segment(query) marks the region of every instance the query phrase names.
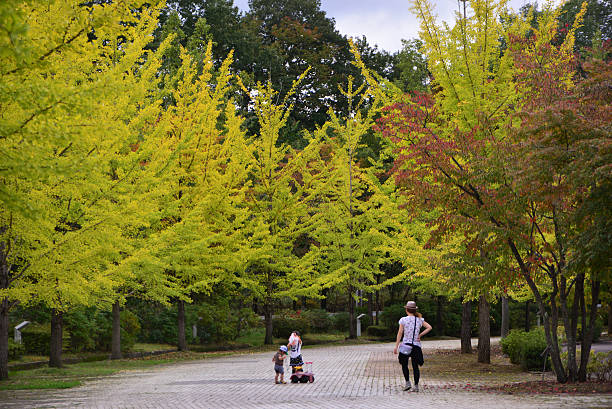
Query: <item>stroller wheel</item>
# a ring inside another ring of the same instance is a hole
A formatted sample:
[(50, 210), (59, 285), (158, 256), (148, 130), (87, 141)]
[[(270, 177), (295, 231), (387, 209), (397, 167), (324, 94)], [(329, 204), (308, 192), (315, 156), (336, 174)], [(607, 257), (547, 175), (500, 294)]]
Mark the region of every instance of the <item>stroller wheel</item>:
[(291, 383), (298, 383), (298, 377), (294, 376), (292, 376), (291, 379)]
[(307, 378), (309, 377), (303, 376), (301, 378), (300, 376), (299, 382), (302, 383), (307, 383), (309, 379)]
[(309, 382), (312, 383), (313, 383), (315, 379), (314, 375), (311, 375), (309, 378)]

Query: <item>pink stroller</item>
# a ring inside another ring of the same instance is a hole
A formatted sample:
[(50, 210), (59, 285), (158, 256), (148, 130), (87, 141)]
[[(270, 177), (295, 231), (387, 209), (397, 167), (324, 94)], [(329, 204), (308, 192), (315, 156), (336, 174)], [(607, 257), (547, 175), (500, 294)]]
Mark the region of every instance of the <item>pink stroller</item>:
[(312, 371), (312, 362), (304, 362), (303, 366), (295, 366), (295, 372), (291, 375), (290, 379), (291, 383), (303, 383), (314, 382), (315, 379), (314, 374)]

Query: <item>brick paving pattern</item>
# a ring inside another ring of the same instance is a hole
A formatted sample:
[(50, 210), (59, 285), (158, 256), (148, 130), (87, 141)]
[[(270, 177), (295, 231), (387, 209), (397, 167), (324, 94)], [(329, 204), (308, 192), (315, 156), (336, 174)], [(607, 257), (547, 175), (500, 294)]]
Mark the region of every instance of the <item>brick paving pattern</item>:
[[(369, 344), (365, 345), (308, 348), (303, 350), (304, 360), (314, 362), (315, 383), (277, 385), (273, 383), (274, 375), (270, 352), (229, 356), (157, 367), (152, 369), (126, 372), (87, 383), (77, 388), (53, 391), (0, 391), (0, 408), (244, 408), (324, 408), (404, 408), (412, 406), (423, 408), (445, 407), (478, 409), (501, 408), (599, 408), (612, 407), (612, 395), (573, 396), (563, 395), (518, 396), (462, 390), (466, 383), (478, 384), (478, 380), (429, 379), (427, 375), (427, 361), (421, 371), (421, 392), (402, 392), (403, 378), (396, 356), (392, 354), (393, 344)], [(456, 348), (459, 341), (424, 341), (424, 351), (440, 348)]]

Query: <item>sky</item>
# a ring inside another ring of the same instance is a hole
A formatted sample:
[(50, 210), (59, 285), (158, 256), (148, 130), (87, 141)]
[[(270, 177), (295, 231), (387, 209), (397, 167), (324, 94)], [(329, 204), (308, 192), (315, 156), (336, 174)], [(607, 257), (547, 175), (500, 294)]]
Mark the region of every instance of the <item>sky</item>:
[[(354, 37), (365, 35), (370, 45), (375, 45), (392, 53), (401, 49), (401, 39), (418, 38), (418, 23), (416, 18), (409, 9), (409, 0), (321, 0), (321, 9), (325, 11), (328, 17), (336, 19), (336, 29), (342, 34)], [(454, 12), (457, 8), (457, 0), (432, 0), (436, 5), (439, 18), (450, 22)], [(516, 10), (530, 1), (526, 0), (509, 0), (509, 7)], [(234, 0), (234, 4), (244, 11), (248, 11), (248, 0)]]

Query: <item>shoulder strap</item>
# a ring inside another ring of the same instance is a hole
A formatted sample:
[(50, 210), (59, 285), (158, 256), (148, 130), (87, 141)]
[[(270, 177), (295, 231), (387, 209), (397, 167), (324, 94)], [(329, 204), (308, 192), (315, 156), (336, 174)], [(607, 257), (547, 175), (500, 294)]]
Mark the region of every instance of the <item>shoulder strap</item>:
[(416, 326), (416, 322), (417, 318), (418, 317), (414, 316), (415, 320), (414, 319), (414, 324), (413, 333), (412, 342), (413, 344), (415, 340)]

